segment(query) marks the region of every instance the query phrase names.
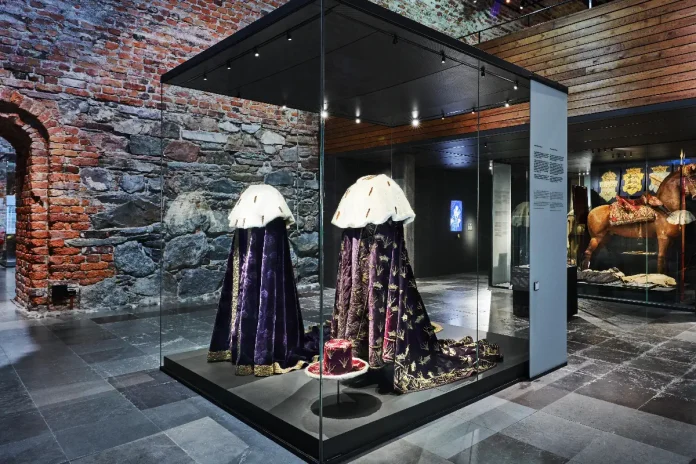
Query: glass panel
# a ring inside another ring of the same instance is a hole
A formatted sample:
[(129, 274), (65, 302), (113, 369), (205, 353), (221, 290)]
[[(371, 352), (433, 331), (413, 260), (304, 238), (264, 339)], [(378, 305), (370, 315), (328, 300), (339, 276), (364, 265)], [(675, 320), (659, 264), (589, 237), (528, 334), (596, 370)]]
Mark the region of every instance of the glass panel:
[[(575, 259), (581, 267), (590, 268), (578, 273), (578, 290), (580, 295), (652, 303), (659, 305), (693, 306), (693, 291), (688, 282), (689, 243), (688, 238), (690, 228), (689, 177), (682, 176), (682, 166), (689, 166), (689, 160), (678, 157), (652, 156), (650, 146), (609, 150), (592, 150), (592, 169), (581, 168), (571, 183), (575, 227), (569, 239), (571, 259)], [(590, 190), (590, 212), (585, 220), (582, 214), (584, 187)], [(645, 308), (633, 310), (634, 316), (647, 317), (662, 312)]]

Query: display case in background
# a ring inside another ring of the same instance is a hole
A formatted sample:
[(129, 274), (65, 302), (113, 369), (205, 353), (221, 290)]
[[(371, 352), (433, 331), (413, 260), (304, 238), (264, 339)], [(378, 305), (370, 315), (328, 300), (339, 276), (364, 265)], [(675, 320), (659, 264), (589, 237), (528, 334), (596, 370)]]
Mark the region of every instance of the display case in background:
[(529, 375), (530, 320), (513, 314), (513, 296), (509, 288), (488, 288), (491, 266), (504, 263), (496, 276), (528, 263), (530, 231), (517, 235), (512, 202), (529, 202), (530, 143), (529, 110), (531, 80), (538, 77), (369, 2), (293, 0), (163, 76), (162, 148), (163, 226), (161, 336), (162, 369), (306, 459), (319, 462), (343, 460), (445, 414), (501, 386)]
[(648, 147), (636, 149), (599, 150), (592, 154), (592, 165), (571, 181), (573, 191), (571, 208), (576, 211), (573, 229), (569, 235), (569, 257), (578, 263), (578, 283), (580, 295), (686, 308), (693, 308), (696, 302), (694, 263), (694, 207), (693, 202), (695, 165), (688, 157), (676, 152), (671, 155)]

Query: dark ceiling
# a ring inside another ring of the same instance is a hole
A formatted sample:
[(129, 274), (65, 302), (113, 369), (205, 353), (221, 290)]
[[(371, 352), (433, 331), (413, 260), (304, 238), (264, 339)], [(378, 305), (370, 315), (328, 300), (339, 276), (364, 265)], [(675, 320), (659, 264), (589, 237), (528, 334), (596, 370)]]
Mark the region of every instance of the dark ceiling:
[[(600, 115), (569, 119), (569, 150), (568, 173), (588, 172), (592, 164), (616, 162), (623, 159), (650, 160), (678, 159), (682, 149), (688, 158), (696, 156), (696, 100), (679, 102), (672, 105), (660, 105)], [(478, 138), (475, 133), (464, 137), (457, 137), (427, 141), (347, 154), (341, 156), (389, 162), (391, 156), (406, 153), (415, 154), (418, 166), (454, 169), (459, 168), (475, 168), (479, 162), (485, 165), (491, 160), (526, 166), (529, 162), (529, 125), (502, 130), (482, 132)], [(478, 144), (481, 156), (476, 156)]]
[[(414, 115), (423, 120), (469, 111), (473, 107), (484, 108), (501, 106), (508, 100), (512, 104), (529, 100), (529, 78), (566, 90), (561, 86), (365, 0), (325, 0), (325, 100), (329, 115), (348, 118), (359, 116), (362, 120), (388, 126), (408, 124)], [(164, 83), (308, 111), (318, 112), (320, 105), (320, 7), (318, 1), (292, 0), (283, 6), (167, 73), (161, 78)], [(485, 78), (480, 78), (480, 66), (485, 66)], [(513, 89), (515, 81), (519, 88)]]

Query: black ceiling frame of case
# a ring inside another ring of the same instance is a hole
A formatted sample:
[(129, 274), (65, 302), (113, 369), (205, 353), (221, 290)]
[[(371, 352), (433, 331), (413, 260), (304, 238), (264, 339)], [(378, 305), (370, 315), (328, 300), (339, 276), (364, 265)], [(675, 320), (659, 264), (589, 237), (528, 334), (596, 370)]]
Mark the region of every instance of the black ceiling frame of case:
[[(568, 88), (554, 81), (550, 80), (458, 40), (366, 0), (332, 0), (336, 5), (343, 5), (390, 24), (399, 29), (407, 31), (447, 47), (455, 51), (471, 57), (483, 63), (506, 71), (523, 79), (533, 80), (567, 94)], [(258, 33), (286, 18), (301, 11), (308, 6), (319, 2), (317, 0), (292, 0), (282, 6), (272, 11), (256, 21), (169, 71), (161, 77), (162, 84), (171, 84), (185, 73), (213, 59), (218, 55), (228, 49), (254, 37)], [(181, 85), (180, 82), (173, 85)]]

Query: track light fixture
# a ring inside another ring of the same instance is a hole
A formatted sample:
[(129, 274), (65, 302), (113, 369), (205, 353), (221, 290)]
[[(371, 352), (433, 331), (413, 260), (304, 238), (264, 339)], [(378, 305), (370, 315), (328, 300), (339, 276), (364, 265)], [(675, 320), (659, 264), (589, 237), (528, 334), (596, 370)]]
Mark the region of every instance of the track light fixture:
[(505, 105), (504, 105), (506, 108), (510, 106), (510, 104), (509, 99), (505, 101)]
[(395, 34), (394, 34), (392, 42), (393, 45), (396, 45), (398, 42), (398, 36)]
[(203, 81), (207, 81), (208, 80), (207, 75), (207, 74), (205, 71), (203, 74)]
[(481, 77), (485, 77), (486, 73), (485, 75), (485, 66), (482, 66), (480, 69), (481, 73)]
[(287, 107), (284, 103), (282, 106), (282, 110), (286, 110), (287, 108)]
[(255, 57), (259, 57), (260, 55), (258, 48), (259, 47), (254, 47), (254, 55)]
[(239, 89), (237, 92), (236, 98), (240, 99), (242, 98), (241, 96), (241, 92)]
[(292, 41), (292, 38), (291, 31), (287, 31), (287, 41)]
[(445, 115), (444, 111), (441, 111), (441, 119), (443, 120), (445, 119)]
[(361, 122), (361, 120), (358, 116), (355, 120), (356, 124), (360, 124)]
[(446, 58), (444, 50), (442, 51), (441, 52), (441, 63), (444, 64), (446, 62)]
[(418, 127), (420, 124), (420, 122), (418, 118), (414, 117), (411, 123), (413, 127)]
[(227, 70), (231, 70), (231, 62), (229, 61), (227, 61), (227, 65), (226, 66)]
[(328, 111), (326, 110), (322, 110), (321, 113), (321, 118), (323, 119), (327, 119), (328, 117)]
[(471, 110), (471, 114), (475, 114), (475, 108), (472, 108)]
[(514, 90), (518, 90), (518, 81), (515, 81), (514, 84), (513, 88)]

